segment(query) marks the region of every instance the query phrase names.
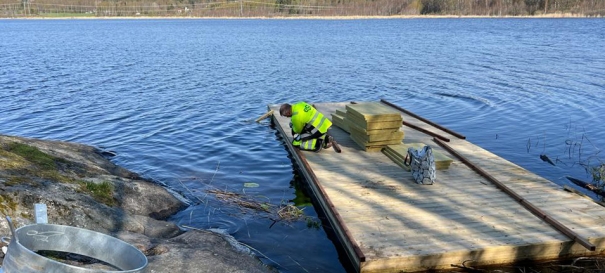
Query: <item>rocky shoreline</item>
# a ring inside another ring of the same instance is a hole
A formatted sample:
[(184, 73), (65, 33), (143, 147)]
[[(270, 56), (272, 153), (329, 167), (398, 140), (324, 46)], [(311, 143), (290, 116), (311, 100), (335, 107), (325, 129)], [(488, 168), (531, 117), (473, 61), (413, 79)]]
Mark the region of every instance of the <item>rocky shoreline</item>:
[[(145, 272), (276, 272), (276, 270), (267, 266), (227, 235), (205, 230), (185, 230), (164, 219), (187, 207), (185, 203), (161, 186), (110, 162), (99, 149), (82, 144), (0, 135), (0, 212), (5, 216), (10, 216), (16, 228), (34, 223), (34, 203), (46, 203), (49, 223), (83, 228), (111, 235), (135, 246), (148, 257), (148, 265)], [(4, 218), (0, 220), (0, 236), (10, 236), (8, 223)], [(81, 265), (86, 268), (95, 265)]]

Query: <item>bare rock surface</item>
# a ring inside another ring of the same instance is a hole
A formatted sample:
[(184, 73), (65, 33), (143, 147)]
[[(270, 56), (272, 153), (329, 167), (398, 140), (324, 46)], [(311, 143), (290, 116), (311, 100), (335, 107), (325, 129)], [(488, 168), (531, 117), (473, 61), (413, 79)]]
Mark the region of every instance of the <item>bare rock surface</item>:
[[(93, 147), (80, 144), (0, 135), (0, 211), (3, 216), (10, 216), (16, 228), (35, 223), (33, 207), (35, 203), (47, 204), (48, 223), (83, 228), (111, 235), (135, 246), (147, 256), (149, 262), (145, 272), (275, 272), (275, 270), (264, 265), (254, 256), (236, 247), (231, 238), (211, 231), (201, 230), (184, 231), (174, 224), (164, 220), (169, 216), (185, 208), (186, 204), (159, 184), (143, 179), (138, 175), (114, 164), (103, 156), (103, 151)], [(4, 219), (0, 219), (0, 236), (10, 236), (8, 222)]]

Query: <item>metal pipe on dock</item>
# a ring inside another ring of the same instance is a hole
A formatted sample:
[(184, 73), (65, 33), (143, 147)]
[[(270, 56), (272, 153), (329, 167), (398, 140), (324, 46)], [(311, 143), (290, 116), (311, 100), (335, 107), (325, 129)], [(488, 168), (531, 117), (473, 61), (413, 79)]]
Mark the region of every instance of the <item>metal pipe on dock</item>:
[(581, 237), (570, 229), (535, 206), (498, 180), (463, 156), (441, 140), (434, 138), (435, 142), (455, 156), (461, 161), (473, 170), (491, 182), (498, 188), (506, 193), (528, 210), (542, 220), (548, 223), (553, 227), (574, 241), (580, 244), (589, 250), (594, 252), (597, 247), (586, 239)]
[(420, 127), (405, 121), (402, 121), (402, 124), (413, 129), (417, 130), (426, 134), (442, 140), (448, 142), (450, 142), (450, 139), (446, 137), (433, 132)]
[(396, 105), (381, 98), (381, 102), (390, 106), (415, 118), (435, 127), (448, 133), (461, 139), (466, 139), (466, 137), (456, 132), (451, 130), (431, 121), (416, 114)]

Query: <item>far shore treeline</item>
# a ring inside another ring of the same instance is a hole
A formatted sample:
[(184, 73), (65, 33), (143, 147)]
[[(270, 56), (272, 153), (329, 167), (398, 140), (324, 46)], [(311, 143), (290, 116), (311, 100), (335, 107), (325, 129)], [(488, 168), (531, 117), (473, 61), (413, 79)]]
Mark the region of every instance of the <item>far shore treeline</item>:
[(586, 17), (605, 17), (605, 0), (0, 0), (0, 17), (6, 18), (51, 17), (338, 17), (371, 16), (491, 16), (495, 17), (506, 16)]

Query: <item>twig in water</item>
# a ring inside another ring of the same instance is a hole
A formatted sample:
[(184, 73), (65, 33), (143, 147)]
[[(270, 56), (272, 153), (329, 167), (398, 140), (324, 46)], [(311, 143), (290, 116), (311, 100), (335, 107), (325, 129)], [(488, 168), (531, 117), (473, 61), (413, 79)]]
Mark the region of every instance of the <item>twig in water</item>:
[(605, 258), (595, 257), (581, 257), (574, 259), (574, 260), (571, 265), (571, 266), (575, 266), (576, 262), (581, 261), (605, 261)]
[(557, 267), (564, 269), (573, 269), (571, 270), (575, 269), (583, 271), (585, 271), (585, 268), (571, 265), (560, 265)]
[(286, 235), (282, 240), (283, 242), (287, 242), (287, 240), (286, 240), (289, 236), (290, 235)]
[(579, 144), (578, 155), (578, 161), (581, 161), (582, 159), (582, 151), (583, 151), (582, 147), (585, 136), (584, 134), (583, 134)]
[(197, 199), (198, 199), (199, 202), (204, 203), (204, 200), (201, 199), (196, 195), (183, 183), (181, 179), (178, 179), (178, 180), (182, 187), (186, 189), (191, 195)]
[(520, 268), (519, 267), (519, 271), (522, 273), (526, 273), (526, 268), (524, 267)]
[(542, 136), (543, 136), (544, 139), (543, 144), (543, 152), (542, 153), (546, 152), (545, 151), (545, 146), (546, 142), (545, 131)]
[(299, 263), (290, 256), (288, 256), (291, 260), (304, 270), (306, 272), (310, 272), (307, 270)]
[(213, 175), (209, 184), (209, 185), (212, 184), (214, 178), (220, 167), (220, 159), (217, 164), (217, 166)]
[(560, 163), (564, 165), (564, 166), (568, 166), (567, 165), (564, 161), (560, 160), (557, 156), (555, 163), (558, 163), (556, 164)]
[(271, 229), (273, 225), (274, 226), (277, 222), (277, 220), (271, 219), (269, 220), (272, 220), (272, 223), (269, 227), (269, 229)]
[(251, 238), (250, 231), (249, 233), (249, 228), (247, 224), (247, 220), (245, 218), (243, 219), (246, 226), (247, 233), (249, 238)]
[(587, 138), (586, 139), (593, 147), (594, 148), (598, 150), (600, 153), (600, 149), (593, 144), (588, 138), (588, 137), (583, 134), (583, 138)]
[(567, 146), (566, 148), (566, 152), (568, 156), (568, 159), (571, 159), (571, 150), (572, 140), (568, 139), (565, 140), (565, 145)]
[(265, 258), (277, 265), (284, 268), (286, 268), (282, 266), (282, 265), (271, 259), (258, 250), (244, 243), (240, 242), (237, 243), (240, 244), (251, 249), (256, 252), (263, 256)]

